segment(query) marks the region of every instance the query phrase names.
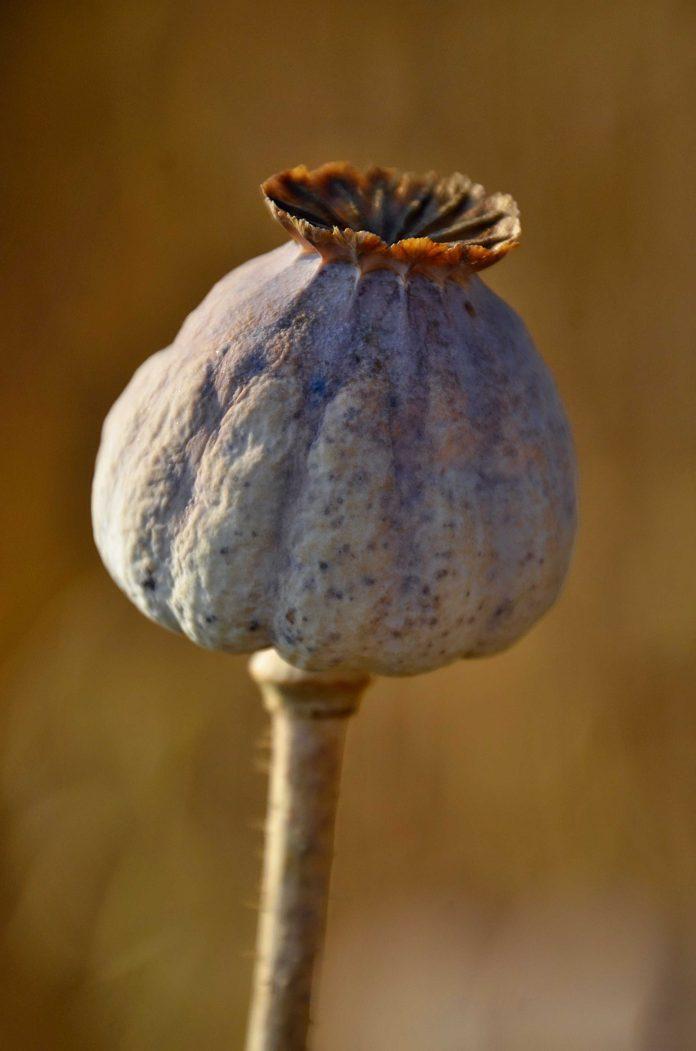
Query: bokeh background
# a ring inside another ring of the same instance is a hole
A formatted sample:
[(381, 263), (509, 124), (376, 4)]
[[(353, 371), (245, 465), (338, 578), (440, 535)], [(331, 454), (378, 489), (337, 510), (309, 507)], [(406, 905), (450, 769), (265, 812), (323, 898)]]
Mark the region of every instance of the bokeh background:
[(581, 529), (567, 589), (553, 613), (508, 654), (409, 680), (379, 681), (351, 729), (339, 825), (328, 943), (316, 1016), (316, 1051), (689, 1051), (696, 1046), (696, 754), (694, 402), (694, 133), (696, 8), (692, 3), (421, 0), (279, 3), (148, 0), (25, 2), (1, 7), (0, 59), (3, 106), (2, 163), (2, 593), (0, 1046), (14, 1051), (220, 1051), (241, 1046), (250, 980), (264, 804), (264, 716), (241, 659), (208, 654), (146, 622), (106, 578), (90, 539), (89, 487), (102, 418), (140, 360), (171, 340), (184, 316), (223, 272), (282, 241), (260, 202), (258, 182), (286, 165), (338, 159), (467, 173), (490, 188), (513, 191), (523, 211), (524, 246), (485, 278), (522, 313), (555, 374), (574, 426), (581, 468)]

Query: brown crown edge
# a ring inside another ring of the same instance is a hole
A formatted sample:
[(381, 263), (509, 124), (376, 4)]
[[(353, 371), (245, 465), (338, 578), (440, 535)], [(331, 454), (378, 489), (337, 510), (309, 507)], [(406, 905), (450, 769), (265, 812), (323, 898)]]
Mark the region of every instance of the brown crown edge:
[[(462, 276), (491, 267), (519, 245), (521, 229), (518, 206), (509, 194), (486, 194), (482, 187), (472, 183), (472, 190), (479, 191), (482, 198), (494, 199), (503, 204), (512, 226), (511, 231), (492, 247), (477, 244), (474, 240), (435, 240), (427, 236), (404, 238), (389, 244), (378, 235), (369, 231), (335, 225), (330, 227), (291, 214), (278, 199), (276, 188), (284, 177), (290, 176), (310, 184), (335, 176), (353, 181), (359, 186), (364, 186), (371, 172), (378, 171), (412, 181), (416, 188), (438, 177), (433, 173), (422, 176), (387, 168), (360, 171), (346, 162), (331, 162), (311, 171), (303, 165), (274, 174), (261, 184), (261, 193), (271, 215), (307, 253), (318, 253), (324, 263), (348, 262), (358, 266), (362, 272), (379, 269), (390, 269), (402, 273), (426, 273), (433, 277)], [(465, 178), (456, 174), (453, 178)]]

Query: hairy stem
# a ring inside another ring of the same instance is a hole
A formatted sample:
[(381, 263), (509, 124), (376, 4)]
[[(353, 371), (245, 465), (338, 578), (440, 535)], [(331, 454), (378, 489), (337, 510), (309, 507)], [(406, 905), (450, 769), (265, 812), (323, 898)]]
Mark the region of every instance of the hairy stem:
[(272, 649), (255, 654), (250, 663), (250, 673), (259, 685), (272, 720), (272, 764), (267, 819), (261, 911), (247, 1051), (306, 1051), (315, 965), (323, 940), (333, 846), (333, 836), (347, 719), (356, 709), (369, 678), (363, 674), (316, 673), (300, 671), (285, 663)]

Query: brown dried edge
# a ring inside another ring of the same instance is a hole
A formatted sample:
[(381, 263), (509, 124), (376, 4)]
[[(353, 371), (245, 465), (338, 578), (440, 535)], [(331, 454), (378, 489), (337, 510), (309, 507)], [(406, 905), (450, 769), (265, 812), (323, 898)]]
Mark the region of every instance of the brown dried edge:
[(261, 191), (270, 213), (306, 251), (317, 251), (325, 262), (346, 261), (358, 263), (363, 271), (382, 268), (413, 271), (480, 271), (496, 263), (519, 244), (521, 230), (518, 207), (511, 195), (499, 193), (487, 195), (481, 186), (458, 173), (450, 177), (452, 181), (461, 180), (475, 199), (475, 205), (488, 203), (502, 214), (508, 229), (496, 244), (489, 246), (477, 243), (477, 239), (436, 240), (428, 236), (406, 237), (389, 244), (373, 232), (348, 226), (324, 224), (308, 211), (301, 216), (299, 207), (287, 204), (288, 183), (300, 185), (320, 204), (325, 204), (330, 213), (332, 202), (331, 184), (336, 180), (353, 186), (358, 193), (362, 192), (378, 174), (388, 181), (398, 180), (397, 189), (412, 188), (413, 196), (438, 182), (438, 176), (432, 172), (425, 175), (398, 172), (395, 168), (371, 168), (362, 172), (346, 162), (331, 162), (313, 170), (302, 165), (277, 173), (261, 183)]

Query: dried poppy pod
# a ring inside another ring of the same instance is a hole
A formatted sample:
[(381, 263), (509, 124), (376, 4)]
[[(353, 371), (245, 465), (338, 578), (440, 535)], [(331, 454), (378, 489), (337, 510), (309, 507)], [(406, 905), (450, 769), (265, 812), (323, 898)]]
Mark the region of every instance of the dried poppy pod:
[(507, 194), (489, 194), (463, 176), (416, 176), (378, 167), (362, 173), (345, 164), (328, 164), (312, 172), (301, 166), (268, 179), (262, 188), (271, 213), (291, 233), (293, 241), (237, 268), (220, 282), (185, 322), (173, 344), (142, 365), (106, 420), (94, 483), (93, 510), (96, 543), (113, 578), (147, 616), (207, 647), (241, 653), (272, 645), (293, 666), (318, 670), (335, 668), (394, 675), (419, 673), (462, 657), (489, 654), (509, 646), (550, 607), (566, 573), (575, 528), (574, 461), (570, 434), (558, 393), (520, 318), (476, 275), (516, 245), (520, 230), (516, 205)]
[(519, 318), (475, 276), (518, 243), (517, 207), (507, 195), (491, 195), (459, 174), (446, 179), (330, 164), (312, 172), (299, 167), (269, 179), (262, 187), (271, 212), (291, 234), (294, 242), (243, 265), (221, 281), (185, 323), (174, 343), (142, 365), (106, 420), (94, 483), (93, 516), (98, 549), (115, 580), (147, 615), (203, 645), (239, 653), (274, 646), (254, 655), (249, 668), (273, 717), (273, 753), (258, 951), (247, 1051), (305, 1051), (315, 962), (322, 941), (345, 726), (372, 674), (416, 674), (460, 657), (493, 653), (517, 639), (552, 604), (566, 572), (575, 526), (574, 465), (570, 433), (553, 383)]

